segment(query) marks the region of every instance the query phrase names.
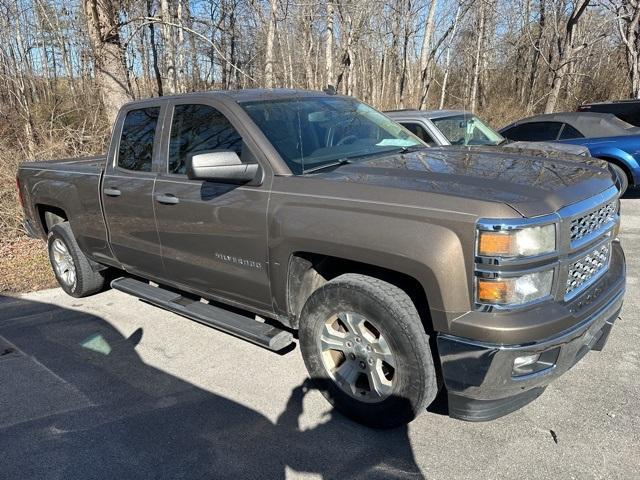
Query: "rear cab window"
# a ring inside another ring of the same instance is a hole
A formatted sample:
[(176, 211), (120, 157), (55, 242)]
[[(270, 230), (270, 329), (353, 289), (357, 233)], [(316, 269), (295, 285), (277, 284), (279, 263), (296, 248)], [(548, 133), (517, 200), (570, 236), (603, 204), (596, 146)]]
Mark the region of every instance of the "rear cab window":
[(130, 110), (126, 115), (123, 126), (117, 154), (117, 166), (122, 169), (140, 172), (152, 172), (154, 143), (160, 114), (160, 106)]

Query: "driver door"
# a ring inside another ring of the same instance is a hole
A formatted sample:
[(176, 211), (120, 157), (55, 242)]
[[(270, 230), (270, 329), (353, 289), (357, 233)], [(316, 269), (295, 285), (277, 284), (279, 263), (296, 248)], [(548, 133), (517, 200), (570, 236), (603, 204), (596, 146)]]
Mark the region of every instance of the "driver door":
[(262, 308), (271, 308), (271, 300), (268, 269), (266, 212), (269, 192), (265, 182), (256, 186), (231, 184), (215, 181), (189, 180), (186, 174), (186, 158), (191, 153), (215, 150), (233, 150), (244, 162), (255, 163), (255, 158), (239, 132), (223, 113), (211, 103), (184, 103), (176, 101), (169, 106), (172, 110), (169, 133), (163, 142), (166, 147), (164, 169), (159, 173), (154, 190), (154, 204), (166, 278), (206, 296), (223, 298)]

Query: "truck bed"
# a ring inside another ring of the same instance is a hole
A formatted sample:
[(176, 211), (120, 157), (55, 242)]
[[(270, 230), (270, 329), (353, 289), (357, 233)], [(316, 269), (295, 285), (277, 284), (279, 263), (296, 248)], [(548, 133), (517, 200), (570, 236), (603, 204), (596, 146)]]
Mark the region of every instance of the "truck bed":
[(28, 162), (21, 165), (19, 169), (50, 171), (72, 172), (77, 173), (101, 174), (106, 160), (106, 155), (100, 156), (91, 156), (76, 158), (71, 158), (43, 161)]
[(101, 177), (107, 156), (91, 156), (93, 157), (72, 158), (48, 161), (27, 162), (20, 165), (18, 171), (18, 180), (24, 204), (25, 218), (25, 228), (31, 235), (46, 238), (49, 227), (44, 214), (49, 211), (68, 220), (80, 247), (92, 259), (107, 262), (112, 258), (107, 239), (107, 231), (101, 207), (100, 190)]

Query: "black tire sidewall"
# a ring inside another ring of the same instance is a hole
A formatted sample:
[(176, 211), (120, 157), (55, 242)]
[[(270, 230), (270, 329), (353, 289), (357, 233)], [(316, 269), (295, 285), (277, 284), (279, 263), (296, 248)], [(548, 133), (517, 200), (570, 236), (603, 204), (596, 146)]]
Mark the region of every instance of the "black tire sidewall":
[[(427, 336), (418, 318), (417, 312), (389, 302), (381, 301), (376, 295), (375, 288), (370, 289), (360, 284), (339, 281), (328, 283), (312, 294), (301, 312), (300, 344), (303, 357), (311, 378), (331, 404), (344, 414), (363, 424), (380, 428), (392, 428), (411, 421), (435, 398), (437, 387), (435, 370)], [(325, 368), (317, 341), (326, 320), (340, 312), (353, 312), (364, 316), (378, 328), (389, 344), (395, 356), (396, 364), (393, 395), (378, 403), (370, 403), (359, 401), (342, 390), (331, 378)]]
[[(69, 225), (66, 223), (57, 224), (52, 227), (49, 233), (47, 241), (47, 246), (49, 258), (56, 279), (60, 287), (69, 295), (77, 298), (85, 296), (91, 291), (95, 291), (97, 288), (93, 286), (89, 288), (85, 285), (86, 275), (93, 275), (91, 276), (99, 275), (92, 271), (87, 260), (79, 249)], [(72, 286), (68, 286), (59, 276), (55, 268), (53, 268), (54, 263), (52, 250), (52, 246), (55, 239), (60, 239), (65, 245), (69, 253), (73, 260), (76, 271), (76, 283)]]

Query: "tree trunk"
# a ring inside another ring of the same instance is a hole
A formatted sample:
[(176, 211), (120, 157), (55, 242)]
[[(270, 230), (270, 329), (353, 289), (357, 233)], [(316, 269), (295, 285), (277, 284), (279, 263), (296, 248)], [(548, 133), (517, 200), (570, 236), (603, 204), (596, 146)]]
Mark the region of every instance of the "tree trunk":
[(480, 81), (482, 70), (482, 64), (483, 54), (486, 23), (486, 7), (485, 0), (480, 0), (479, 3), (477, 38), (477, 42), (474, 60), (474, 66), (471, 86), (470, 99), (470, 111), (475, 113), (478, 103), (478, 96), (480, 88)]
[(278, 5), (277, 0), (269, 0), (270, 11), (267, 32), (265, 56), (265, 64), (264, 75), (266, 88), (275, 88), (274, 65), (275, 51), (275, 39), (277, 24), (277, 9)]
[(325, 43), (325, 57), (326, 79), (327, 85), (334, 85), (333, 49), (334, 33), (334, 23), (335, 9), (332, 1), (328, 1), (326, 9), (326, 20)]
[[(157, 87), (157, 96), (163, 96), (163, 88), (162, 77), (158, 61), (158, 56), (157, 45), (155, 37), (155, 24), (151, 21), (148, 26), (149, 30), (150, 38), (150, 46), (152, 54), (152, 64)], [(153, 0), (147, 0), (147, 13), (149, 17), (153, 17), (152, 6)]]
[(183, 0), (178, 0), (177, 7), (177, 23), (180, 27), (177, 32), (178, 36), (178, 45), (177, 64), (176, 79), (177, 91), (180, 93), (184, 93), (187, 91), (185, 82), (186, 78), (185, 47), (183, 26), (184, 12)]
[(420, 61), (420, 99), (418, 108), (423, 110), (426, 106), (426, 102), (431, 81), (431, 74), (432, 52), (431, 41), (433, 36), (435, 25), (435, 14), (437, 6), (437, 0), (432, 0), (429, 9), (426, 22), (424, 35), (421, 48)]
[(579, 0), (569, 18), (567, 22), (564, 36), (558, 42), (558, 53), (555, 57), (558, 59), (553, 72), (551, 88), (547, 100), (544, 113), (553, 113), (555, 109), (561, 91), (562, 85), (569, 68), (569, 63), (574, 60), (574, 56), (577, 50), (574, 44), (574, 34), (580, 18), (586, 10), (590, 0)]
[(118, 5), (108, 0), (84, 0), (84, 7), (88, 33), (92, 45), (95, 67), (96, 82), (101, 93), (102, 101), (108, 121), (114, 122), (118, 111), (122, 105), (132, 99), (129, 86), (128, 75), (125, 65), (124, 54), (120, 40), (117, 10)]
[(630, 97), (640, 99), (640, 73), (639, 32), (638, 32), (640, 21), (640, 3), (636, 0), (624, 0), (622, 5), (618, 10), (618, 23), (620, 36), (625, 46), (626, 56), (630, 86)]
[(169, 24), (173, 22), (169, 0), (160, 0), (161, 11), (161, 15), (163, 23), (161, 28), (163, 42), (164, 64), (164, 83), (167, 93), (172, 94), (176, 93), (177, 89), (176, 65), (175, 52), (175, 45), (173, 31), (173, 27)]
[(441, 92), (439, 105), (439, 109), (443, 109), (445, 104), (446, 94), (450, 72), (451, 58), (451, 50), (460, 18), (462, 10), (460, 4), (457, 9), (452, 28), (451, 32), (451, 36), (446, 49), (446, 53), (444, 71), (442, 83), (441, 88)]

